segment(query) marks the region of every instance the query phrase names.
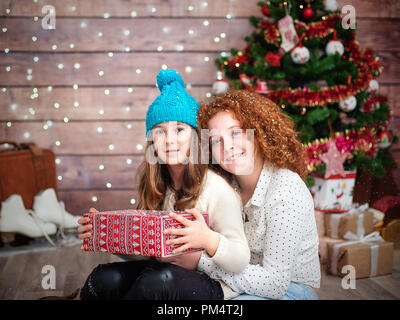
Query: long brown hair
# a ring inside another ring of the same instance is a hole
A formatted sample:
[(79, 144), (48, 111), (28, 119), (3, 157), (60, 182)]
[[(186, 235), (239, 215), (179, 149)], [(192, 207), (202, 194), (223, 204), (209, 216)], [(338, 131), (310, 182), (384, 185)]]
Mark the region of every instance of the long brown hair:
[[(154, 163), (144, 160), (139, 167), (137, 173), (139, 199), (137, 209), (148, 210), (161, 210), (163, 205), (167, 188), (170, 187), (175, 193), (175, 201), (174, 209), (180, 211), (185, 209), (194, 207), (200, 194), (202, 184), (207, 168), (207, 164), (201, 164), (200, 159), (201, 155), (200, 140), (200, 133), (192, 127), (191, 138), (191, 149), (188, 163), (185, 167), (183, 177), (182, 186), (179, 190), (175, 190), (166, 164), (163, 164), (158, 161)], [(148, 140), (145, 150), (145, 155), (152, 152), (153, 142)], [(198, 149), (194, 153), (192, 147)]]
[[(220, 112), (230, 112), (235, 119), (239, 121), (242, 129), (255, 129), (254, 140), (256, 144), (256, 148), (260, 150), (264, 160), (279, 168), (285, 168), (295, 172), (304, 180), (307, 173), (306, 159), (307, 159), (305, 150), (299, 138), (299, 134), (295, 129), (293, 120), (286, 114), (271, 100), (257, 93), (247, 90), (231, 90), (226, 93), (211, 99), (211, 101), (201, 104), (198, 116), (199, 126), (203, 129), (208, 129), (208, 121)], [(222, 168), (217, 165), (211, 166), (218, 172), (223, 173)]]

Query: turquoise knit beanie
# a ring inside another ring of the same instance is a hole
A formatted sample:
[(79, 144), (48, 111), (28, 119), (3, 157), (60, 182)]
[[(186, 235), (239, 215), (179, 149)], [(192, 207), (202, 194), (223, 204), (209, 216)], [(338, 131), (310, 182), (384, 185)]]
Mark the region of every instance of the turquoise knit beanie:
[(150, 106), (146, 114), (146, 138), (152, 128), (159, 123), (170, 121), (176, 121), (186, 123), (197, 129), (197, 113), (200, 106), (198, 102), (190, 95), (186, 91), (184, 82), (179, 73), (174, 70), (166, 70), (162, 69), (157, 76), (157, 84), (161, 93), (153, 102)]

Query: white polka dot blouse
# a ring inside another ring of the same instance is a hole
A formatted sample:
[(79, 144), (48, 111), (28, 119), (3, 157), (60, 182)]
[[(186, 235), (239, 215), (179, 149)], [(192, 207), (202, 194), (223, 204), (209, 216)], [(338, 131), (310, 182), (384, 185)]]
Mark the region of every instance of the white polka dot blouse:
[[(319, 289), (321, 276), (318, 249), (318, 237), (315, 218), (313, 199), (307, 187), (298, 174), (286, 169), (278, 169), (268, 165), (264, 165), (252, 197), (242, 209), (246, 219), (244, 226), (251, 253), (250, 264), (240, 273), (232, 273), (226, 272), (203, 254), (199, 262), (198, 269), (206, 273), (215, 279), (222, 280), (225, 296), (233, 296), (238, 293), (244, 293), (277, 299), (285, 294), (291, 281), (305, 284)], [(227, 287), (232, 290), (232, 294), (227, 293)]]

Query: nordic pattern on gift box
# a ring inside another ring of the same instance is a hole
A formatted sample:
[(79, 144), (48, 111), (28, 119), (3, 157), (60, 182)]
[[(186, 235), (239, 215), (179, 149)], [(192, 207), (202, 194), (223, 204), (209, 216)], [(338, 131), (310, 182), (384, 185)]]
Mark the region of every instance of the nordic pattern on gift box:
[[(128, 219), (126, 222), (127, 227), (126, 232), (128, 240), (129, 239), (131, 239), (131, 241), (127, 242), (127, 252), (133, 252), (134, 255), (138, 255), (140, 254), (140, 250), (138, 250), (139, 243), (138, 241), (140, 237), (140, 235), (135, 231), (139, 229), (140, 229), (140, 219), (137, 217), (133, 217), (132, 219)], [(121, 240), (123, 233), (120, 233), (120, 240)]]
[[(174, 250), (176, 246), (164, 244), (174, 236), (168, 235), (164, 235), (164, 230), (171, 228), (179, 228), (183, 226), (175, 220), (170, 218), (167, 211), (135, 210), (124, 210), (101, 213), (87, 214), (83, 215), (90, 218), (90, 222), (93, 226), (93, 233), (92, 237), (84, 239), (84, 247), (85, 251), (97, 251), (121, 254), (161, 257), (173, 255), (172, 251)], [(178, 212), (183, 216), (189, 220), (193, 221), (194, 217), (190, 214)], [(197, 249), (190, 249), (183, 252), (186, 253), (199, 250)], [(208, 214), (203, 215), (208, 225)]]
[(343, 177), (339, 175), (332, 175), (327, 179), (324, 178), (316, 174), (312, 174), (315, 180), (314, 186), (310, 190), (313, 196), (315, 208), (321, 211), (340, 212), (346, 212), (351, 209), (353, 198), (353, 193), (356, 175), (356, 171), (345, 171), (345, 176)]

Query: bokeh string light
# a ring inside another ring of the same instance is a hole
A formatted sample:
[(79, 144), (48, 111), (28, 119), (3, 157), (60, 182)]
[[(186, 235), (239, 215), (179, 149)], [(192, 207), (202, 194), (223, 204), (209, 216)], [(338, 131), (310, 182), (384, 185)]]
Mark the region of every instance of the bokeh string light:
[[(29, 48), (32, 55), (26, 68), (25, 77), (28, 83), (30, 94), (29, 101), (23, 101), (20, 97), (17, 103), (11, 102), (9, 106), (12, 119), (6, 121), (6, 129), (14, 130), (14, 119), (19, 122), (18, 117), (28, 121), (42, 119), (41, 128), (43, 132), (31, 133), (29, 127), (21, 132), (21, 136), (16, 138), (25, 141), (36, 139), (46, 133), (52, 140), (52, 148), (56, 155), (55, 162), (57, 166), (64, 165), (61, 156), (63, 148), (66, 144), (63, 137), (56, 134), (55, 124), (66, 126), (74, 124), (75, 115), (88, 106), (84, 106), (81, 100), (81, 90), (87, 86), (78, 82), (81, 74), (87, 69), (86, 61), (80, 60), (78, 53), (70, 65), (67, 58), (64, 62), (62, 57), (74, 56), (74, 52), (82, 50), (82, 46), (77, 39), (63, 43), (54, 41), (46, 44), (47, 38), (40, 29), (41, 16), (34, 16), (33, 20), (35, 24), (30, 33), (22, 36), (29, 38)], [(206, 17), (201, 20), (200, 26), (191, 26), (187, 28), (184, 42), (178, 41), (170, 48), (166, 45), (168, 39), (173, 39), (175, 30), (165, 18), (166, 24), (161, 26), (161, 32), (166, 43), (161, 42), (151, 49), (160, 54), (167, 52), (186, 53), (186, 43), (197, 40), (205, 32), (197, 28), (205, 28), (209, 43), (218, 51), (218, 47), (224, 48), (229, 37), (227, 30), (216, 30), (212, 17)], [(72, 98), (68, 104), (58, 96), (60, 87), (56, 84), (37, 85), (34, 78), (46, 61), (41, 56), (50, 53), (61, 58), (52, 60), (57, 62), (49, 68), (61, 77), (71, 73), (77, 78), (73, 81), (71, 93)], [(134, 32), (130, 25), (122, 28), (122, 40), (119, 50), (114, 49), (105, 51), (104, 64), (109, 59), (114, 59), (116, 55), (129, 54), (135, 51), (131, 45)], [(84, 33), (91, 28), (91, 20), (79, 16), (81, 9), (76, 3), (68, 5), (69, 14), (58, 19), (57, 23), (66, 23), (61, 19), (68, 18)], [(213, 65), (212, 52), (199, 55), (200, 62), (192, 61), (183, 67), (183, 73), (188, 75), (196, 73), (198, 67), (204, 64)], [(157, 17), (162, 10), (155, 5), (147, 6), (146, 11), (133, 8), (128, 11), (128, 17), (132, 19), (151, 17)], [(186, 7), (185, 17), (198, 16), (204, 16), (203, 11), (211, 9), (208, 1), (190, 2)], [(104, 176), (105, 188), (109, 189), (113, 188), (112, 174), (104, 163), (97, 163), (94, 170), (99, 170)], [(14, 8), (6, 8), (1, 31), (1, 36), (11, 36), (12, 31), (7, 24), (7, 17), (12, 15)], [(92, 113), (100, 123), (104, 120), (109, 108), (103, 104), (91, 107), (97, 110)], [(105, 29), (100, 28), (91, 35), (90, 41), (102, 41), (108, 35)], [(109, 75), (106, 68), (98, 68), (90, 77), (106, 80)], [(113, 24), (116, 17), (110, 9), (100, 15), (106, 24)], [(107, 133), (108, 127), (101, 125), (96, 125), (93, 132), (101, 139)], [(106, 145), (107, 149), (98, 151), (108, 154), (118, 149), (118, 140)], [(133, 70), (133, 76), (141, 77), (147, 71), (145, 66), (137, 65)], [(45, 114), (40, 108), (40, 100), (48, 99), (52, 110)], [(223, 19), (230, 20), (236, 19), (230, 4), (223, 15)], [(11, 74), (17, 71), (19, 66), (11, 64), (4, 66), (6, 72)], [(130, 115), (134, 110), (133, 105), (125, 105), (121, 107), (126, 111), (126, 119), (130, 119)], [(113, 87), (104, 86), (104, 96), (111, 96), (115, 95)], [(141, 154), (144, 149), (144, 144), (138, 143), (133, 146), (136, 153)], [(2, 49), (6, 55), (13, 55), (13, 48), (8, 45)], [(32, 0), (37, 9), (35, 12), (41, 12), (42, 1)], [(4, 86), (1, 90), (2, 95), (10, 95), (8, 86)], [(133, 162), (131, 158), (123, 159), (124, 165), (131, 166)], [(100, 195), (92, 195), (89, 200), (96, 202), (100, 200)], [(128, 85), (127, 93), (131, 94), (135, 93), (133, 85)], [(127, 122), (124, 129), (129, 130), (135, 125)], [(186, 90), (192, 90), (192, 83), (187, 81)], [(58, 183), (63, 183), (63, 174), (57, 176)], [(211, 88), (204, 93), (205, 97), (211, 97)], [(163, 63), (159, 67), (166, 70), (169, 64)], [(221, 56), (228, 56), (228, 52), (220, 51)], [(136, 204), (136, 199), (130, 198), (130, 204)], [(57, 39), (68, 39), (63, 35)], [(51, 32), (59, 32), (57, 28)]]

